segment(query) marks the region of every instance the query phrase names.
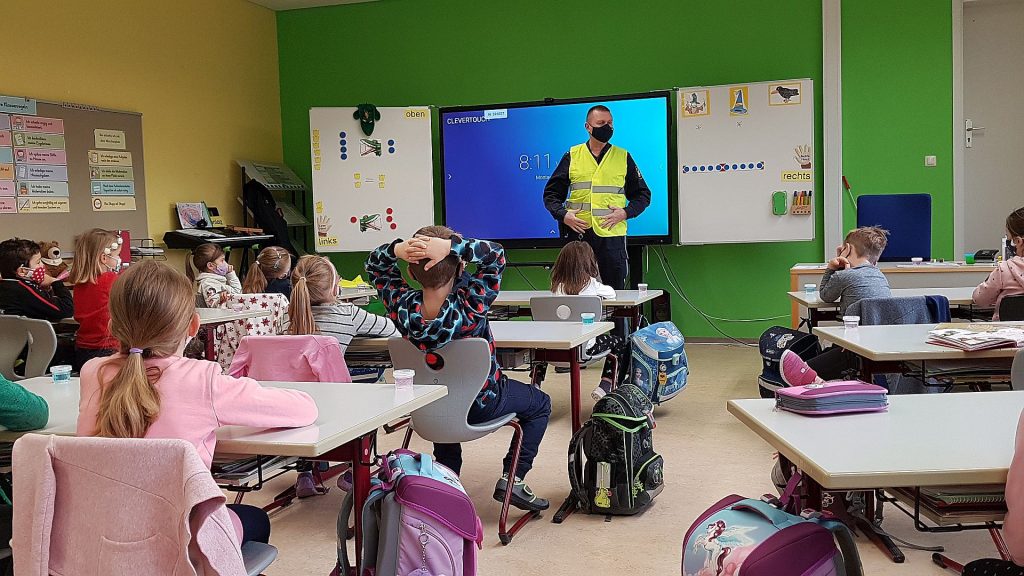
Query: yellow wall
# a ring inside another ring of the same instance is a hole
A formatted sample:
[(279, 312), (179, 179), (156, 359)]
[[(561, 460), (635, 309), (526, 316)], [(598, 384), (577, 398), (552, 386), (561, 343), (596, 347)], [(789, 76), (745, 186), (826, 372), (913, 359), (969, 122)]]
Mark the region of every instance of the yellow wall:
[[(276, 22), (274, 12), (242, 0), (3, 0), (2, 17), (8, 36), (0, 61), (0, 93), (49, 100), (61, 100), (143, 113), (143, 122), (149, 233), (160, 242), (165, 231), (176, 228), (173, 202), (202, 200), (221, 209), (228, 223), (241, 223), (237, 195), (239, 187), (236, 158), (281, 161), (281, 133)], [(29, 30), (43, 30), (47, 34), (34, 37)]]

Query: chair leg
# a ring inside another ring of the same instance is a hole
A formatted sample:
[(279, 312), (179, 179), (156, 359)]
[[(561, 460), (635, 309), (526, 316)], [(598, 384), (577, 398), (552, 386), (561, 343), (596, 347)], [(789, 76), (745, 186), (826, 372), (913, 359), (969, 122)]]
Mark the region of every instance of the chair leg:
[(522, 430), (518, 422), (513, 421), (505, 425), (513, 427), (513, 460), (508, 475), (508, 479), (505, 494), (499, 519), (499, 539), (503, 545), (508, 545), (516, 534), (531, 520), (540, 517), (540, 511), (529, 511), (516, 521), (511, 529), (507, 529), (507, 519), (518, 466), (522, 442)]
[(933, 553), (932, 558), (933, 562), (937, 565), (948, 570), (950, 570), (958, 574), (962, 574), (964, 566), (952, 560), (940, 553)]
[(1006, 544), (999, 529), (995, 528), (989, 528), (989, 533), (1000, 555), (1001, 559), (1009, 561), (1011, 558)]
[(402, 448), (407, 450), (409, 448), (414, 430), (410, 425), (406, 430), (402, 444)]
[[(955, 572), (959, 574), (963, 574), (964, 566), (950, 559), (944, 555), (939, 553), (933, 553), (932, 558), (933, 562), (939, 566)], [(1008, 561), (1010, 560), (1009, 553), (1004, 540), (998, 528), (989, 528), (989, 533), (1000, 555), (1001, 559)]]

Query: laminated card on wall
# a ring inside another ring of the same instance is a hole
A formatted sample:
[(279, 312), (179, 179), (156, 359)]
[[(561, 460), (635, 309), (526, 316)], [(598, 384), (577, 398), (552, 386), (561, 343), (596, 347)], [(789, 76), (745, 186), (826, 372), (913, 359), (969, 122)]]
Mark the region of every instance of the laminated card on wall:
[(315, 108), (310, 109), (310, 132), (313, 197), (317, 252), (369, 251), (398, 237), (409, 238), (419, 228), (433, 224), (433, 167), (432, 162), (431, 111), (427, 106), (415, 107), (378, 107), (379, 119), (367, 128), (355, 116), (357, 107)]

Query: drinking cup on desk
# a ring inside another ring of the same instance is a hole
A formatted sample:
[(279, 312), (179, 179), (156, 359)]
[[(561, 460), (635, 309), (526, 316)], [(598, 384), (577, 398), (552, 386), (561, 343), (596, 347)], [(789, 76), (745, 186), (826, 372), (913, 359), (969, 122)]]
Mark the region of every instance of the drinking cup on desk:
[(860, 320), (860, 316), (843, 316), (842, 318), (844, 325), (845, 329), (853, 329), (858, 328)]
[(923, 263), (923, 258), (919, 257), (913, 257), (912, 259), (911, 257), (911, 262), (915, 265), (919, 265)]
[(393, 371), (395, 382), (396, 390), (412, 390), (415, 376), (415, 371), (411, 369), (399, 369)]
[(68, 383), (71, 378), (71, 373), (72, 367), (69, 365), (55, 365), (50, 368), (53, 384), (59, 384)]
[(583, 324), (593, 324), (595, 320), (595, 313), (585, 312), (581, 314), (581, 319)]
[(648, 291), (648, 284), (644, 283), (640, 283), (639, 285), (638, 283), (638, 292), (640, 296), (646, 296), (646, 295)]
[(973, 253), (968, 253), (964, 255), (965, 264), (970, 265), (976, 264), (975, 263), (975, 254)]
[(812, 283), (807, 283), (809, 284), (804, 284), (804, 288), (805, 294), (809, 296), (814, 294), (817, 290), (817, 285)]

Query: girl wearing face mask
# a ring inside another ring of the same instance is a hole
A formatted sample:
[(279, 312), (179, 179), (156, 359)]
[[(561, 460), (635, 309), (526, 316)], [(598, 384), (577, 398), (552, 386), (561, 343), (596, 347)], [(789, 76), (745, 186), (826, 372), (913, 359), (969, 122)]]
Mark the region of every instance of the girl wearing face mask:
[(194, 276), (193, 268), (186, 266), (186, 271), (190, 279), (198, 283), (197, 292), (203, 299), (208, 307), (214, 308), (219, 306), (227, 300), (229, 294), (242, 294), (242, 286), (232, 266), (226, 262), (226, 255), (222, 248), (212, 243), (206, 243), (197, 247), (193, 252), (192, 262), (194, 269), (200, 272), (198, 276)]
[(122, 240), (115, 232), (94, 228), (75, 238), (75, 261), (68, 281), (74, 285), (74, 317), (80, 326), (76, 336), (74, 370), (79, 370), (84, 363), (92, 358), (108, 356), (116, 350), (117, 342), (110, 333), (109, 326), (110, 316), (108, 306), (110, 291), (122, 265), (120, 256)]
[[(304, 392), (283, 388), (265, 388), (251, 378), (236, 378), (222, 374), (222, 367), (214, 362), (181, 357), (186, 344), (200, 330), (192, 285), (181, 273), (160, 262), (148, 260), (129, 267), (114, 284), (109, 296), (110, 330), (117, 343), (117, 353), (109, 357), (90, 360), (81, 369), (79, 414), (77, 422), (77, 435), (117, 438), (144, 438), (181, 439), (192, 443), (207, 466), (211, 465), (217, 441), (216, 432), (221, 426), (236, 425), (266, 428), (308, 426), (316, 420), (319, 411), (313, 399)], [(268, 542), (271, 523), (265, 512), (252, 506), (229, 504), (241, 543), (252, 541)]]
[(1005, 223), (1007, 238), (1014, 248), (1016, 256), (999, 263), (989, 277), (976, 288), (973, 294), (973, 303), (982, 307), (994, 307), (996, 311), (992, 320), (999, 320), (998, 311), (999, 304), (1004, 297), (1009, 296), (1024, 295), (1024, 207), (1017, 209), (1008, 216)]
[(72, 294), (62, 282), (48, 275), (43, 265), (40, 247), (37, 243), (26, 239), (13, 238), (0, 243), (0, 314), (19, 316), (55, 321), (71, 317), (74, 312)]

